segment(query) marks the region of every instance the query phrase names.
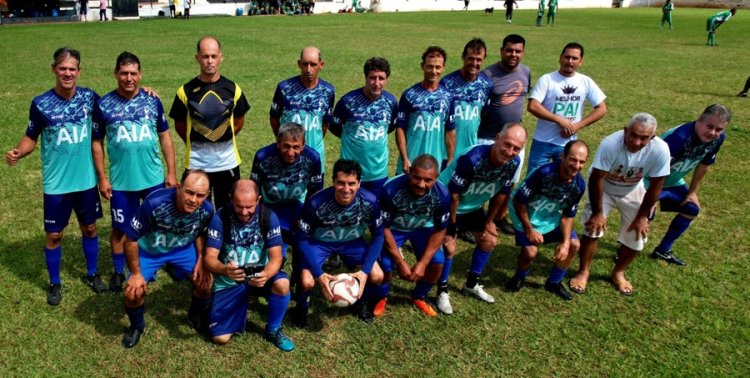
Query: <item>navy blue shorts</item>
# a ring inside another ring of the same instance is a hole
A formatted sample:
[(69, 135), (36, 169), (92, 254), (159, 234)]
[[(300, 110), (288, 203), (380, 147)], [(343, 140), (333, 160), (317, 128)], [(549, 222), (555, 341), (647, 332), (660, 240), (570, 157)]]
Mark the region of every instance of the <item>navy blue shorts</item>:
[(309, 242), (310, 252), (314, 257), (313, 261), (307, 261), (303, 258), (300, 267), (303, 269), (313, 270), (309, 264), (316, 264), (313, 266), (321, 267), (328, 258), (333, 254), (338, 254), (346, 267), (350, 269), (364, 264), (364, 260), (368, 250), (368, 246), (362, 238), (347, 242), (333, 243), (325, 243), (312, 239)]
[[(417, 260), (421, 259), (427, 246), (428, 241), (434, 230), (432, 227), (427, 228), (422, 228), (409, 232), (403, 232), (395, 230), (390, 230), (395, 240), (398, 247), (401, 247), (408, 239), (411, 243)], [(383, 271), (387, 273), (392, 271), (394, 267), (393, 261), (388, 251), (384, 248), (378, 261)], [(432, 258), (429, 265), (443, 265), (445, 261), (445, 256), (442, 248), (438, 248), (435, 254)]]
[(102, 213), (101, 204), (97, 187), (95, 186), (87, 190), (55, 195), (47, 194), (43, 194), (44, 221), (44, 230), (48, 233), (63, 231), (68, 224), (72, 211), (76, 211), (75, 212), (80, 225), (90, 225), (95, 223), (97, 219), (102, 218)]
[(686, 185), (680, 185), (661, 189), (662, 190), (659, 197), (660, 209), (666, 212), (681, 212), (682, 208), (682, 203), (687, 196), (689, 189)]
[(385, 178), (368, 181), (361, 181), (361, 187), (367, 190), (377, 197), (375, 198), (379, 197), (384, 185), (387, 181), (389, 177), (385, 177)]
[(117, 230), (124, 231), (138, 208), (141, 202), (147, 195), (156, 190), (163, 188), (163, 183), (149, 188), (138, 191), (125, 191), (113, 190), (110, 204), (112, 219), (112, 228)]
[(485, 229), (487, 218), (487, 214), (483, 208), (480, 208), (469, 213), (463, 214), (457, 214), (457, 228), (459, 232), (471, 231), (478, 232), (483, 232)]
[[(562, 233), (560, 227), (558, 227), (553, 230), (547, 233), (542, 235), (544, 240), (544, 244), (554, 243), (562, 240)], [(521, 247), (536, 246), (526, 236), (525, 232), (521, 231), (515, 230), (515, 245)], [(578, 240), (575, 230), (571, 230), (571, 240)]]

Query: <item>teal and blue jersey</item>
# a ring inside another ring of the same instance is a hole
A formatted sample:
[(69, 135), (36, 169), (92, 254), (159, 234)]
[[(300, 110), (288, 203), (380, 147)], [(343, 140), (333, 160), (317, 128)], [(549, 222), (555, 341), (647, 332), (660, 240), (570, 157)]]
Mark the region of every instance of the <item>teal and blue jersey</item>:
[(306, 144), (299, 156), (290, 165), (282, 160), (276, 142), (257, 151), (254, 158), (250, 178), (258, 183), (264, 203), (277, 204), (295, 202), (301, 206), (305, 201), (309, 193), (313, 194), (322, 189), (323, 183), (320, 157), (316, 151)]
[(480, 73), (475, 80), (468, 82), (461, 76), (460, 70), (456, 70), (443, 78), (441, 82), (453, 95), (453, 120), (456, 131), (456, 146), (455, 151), (463, 151), (469, 147), (477, 144), (479, 126), (481, 121), (481, 116), (484, 106), (489, 103), (490, 95), (492, 88), (492, 83), (484, 73)]
[(94, 110), (94, 127), (93, 138), (99, 140), (106, 138), (107, 151), (110, 163), (110, 182), (114, 190), (125, 191), (138, 191), (164, 183), (164, 171), (160, 155), (159, 134), (168, 131), (169, 127), (161, 102), (156, 98), (148, 95), (141, 89), (137, 95), (131, 99), (126, 99), (115, 91), (110, 92), (97, 101)]
[(686, 185), (684, 178), (700, 164), (710, 165), (714, 164), (717, 155), (725, 139), (726, 134), (723, 131), (720, 137), (708, 143), (702, 143), (695, 133), (695, 122), (691, 122), (673, 128), (662, 134), (661, 137), (668, 145), (670, 152), (670, 175), (665, 179), (664, 187), (671, 187), (675, 186)]
[(92, 89), (76, 87), (75, 95), (70, 100), (62, 98), (52, 89), (34, 98), (30, 106), (29, 121), (25, 135), (36, 141), (41, 134), (41, 152), (43, 193), (53, 195), (70, 193), (90, 189), (96, 185), (96, 180), (91, 149), (91, 144), (93, 129), (93, 116), (94, 106), (99, 97)]
[(541, 234), (546, 234), (558, 228), (562, 217), (571, 218), (575, 217), (578, 209), (578, 205), (585, 191), (585, 180), (581, 174), (577, 173), (570, 182), (564, 182), (560, 176), (560, 162), (556, 161), (542, 166), (535, 170), (525, 179), (521, 183), (511, 196), (510, 214), (514, 228), (520, 232), (524, 232), (523, 226), (520, 221), (513, 205), (513, 200), (525, 205), (532, 227)]
[(183, 248), (193, 243), (198, 236), (204, 233), (214, 213), (214, 206), (206, 199), (201, 206), (191, 213), (183, 213), (179, 211), (176, 205), (177, 188), (163, 188), (149, 194), (134, 215), (129, 224), (125, 229), (125, 233), (130, 240), (137, 241), (140, 249), (145, 252), (156, 255), (166, 253)]
[(486, 202), (499, 193), (509, 194), (512, 187), (512, 180), (521, 160), (517, 155), (511, 160), (496, 167), (491, 160), (491, 150), (494, 145), (479, 145), (469, 149), (449, 164), (439, 177), (439, 181), (446, 185), (451, 193), (459, 194), (459, 203), (456, 214), (465, 214), (482, 208)]
[[(267, 207), (258, 206), (254, 215), (248, 222), (243, 222), (238, 219), (231, 206), (218, 210), (213, 216), (208, 227), (206, 246), (219, 250), (218, 260), (225, 265), (234, 262), (239, 268), (247, 265), (264, 266), (269, 262), (268, 249), (275, 247), (281, 247), (282, 242), (279, 221), (274, 212)], [(219, 274), (214, 274), (213, 291), (220, 291), (241, 284), (226, 276)], [(260, 225), (260, 216), (261, 211), (269, 211), (267, 235), (263, 235)]]
[(407, 233), (420, 229), (430, 229), (436, 231), (444, 229), (448, 226), (450, 211), (451, 197), (446, 186), (437, 180), (434, 186), (421, 197), (411, 192), (408, 184), (409, 180), (409, 175), (403, 174), (390, 179), (384, 186), (379, 201), (384, 220), (384, 226), (390, 229)]
[(341, 158), (357, 161), (362, 168), (362, 181), (371, 181), (386, 178), (389, 158), (388, 136), (395, 128), (397, 117), (397, 100), (391, 93), (384, 91), (378, 99), (371, 101), (360, 88), (349, 92), (337, 102), (329, 129), (333, 134), (341, 139)]
[(299, 75), (278, 83), (275, 91), (271, 108), (269, 113), (271, 117), (278, 118), (281, 125), (292, 122), (302, 125), (305, 130), (305, 140), (307, 144), (317, 151), (320, 156), (321, 163), (325, 163), (325, 155), (323, 125), (330, 123), (335, 99), (335, 90), (333, 86), (324, 80), (318, 78), (318, 83), (313, 89), (308, 89), (301, 81)]
[[(447, 152), (445, 142), (445, 133), (456, 129), (453, 120), (453, 96), (447, 88), (441, 85), (435, 91), (429, 91), (423, 87), (421, 83), (416, 83), (403, 93), (399, 102), (397, 127), (403, 129), (406, 135), (406, 148), (409, 159), (413, 159), (422, 154), (429, 154), (436, 158), (439, 163), (447, 159)], [(400, 156), (396, 167), (401, 167), (403, 163)]]

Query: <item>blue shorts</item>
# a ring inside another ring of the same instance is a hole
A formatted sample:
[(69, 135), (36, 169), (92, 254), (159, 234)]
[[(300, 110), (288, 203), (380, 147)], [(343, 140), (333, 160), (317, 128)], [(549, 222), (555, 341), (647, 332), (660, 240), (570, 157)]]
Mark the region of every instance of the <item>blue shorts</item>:
[(156, 190), (163, 188), (163, 183), (149, 188), (138, 191), (125, 191), (113, 190), (110, 204), (112, 219), (112, 228), (122, 231), (127, 227), (135, 212), (139, 207), (141, 202), (147, 195)]
[(273, 204), (268, 204), (264, 203), (264, 205), (271, 209), (277, 215), (282, 231), (293, 231), (301, 214), (303, 208), (303, 204), (297, 201), (286, 202)]
[(457, 228), (459, 232), (471, 231), (476, 232), (484, 232), (487, 220), (487, 214), (483, 208), (480, 208), (469, 213), (463, 214), (457, 214), (456, 222), (457, 224)]
[(526, 178), (537, 168), (552, 161), (557, 161), (561, 160), (564, 146), (559, 146), (555, 144), (533, 140), (531, 146), (527, 165)]
[(284, 271), (280, 271), (269, 280), (262, 288), (250, 286), (246, 284), (241, 284), (234, 287), (221, 290), (214, 293), (209, 318), (209, 332), (212, 337), (229, 334), (244, 332), (247, 319), (248, 300), (249, 296), (260, 296), (267, 297), (271, 292), (272, 286), (277, 280), (284, 279), (288, 280), (288, 276)]
[(197, 261), (197, 254), (194, 243), (190, 243), (188, 246), (162, 254), (152, 254), (139, 248), (139, 259), (141, 274), (146, 282), (154, 281), (157, 270), (168, 263), (173, 266), (178, 277), (183, 278), (191, 277)]
[[(421, 259), (427, 246), (428, 241), (434, 230), (434, 229), (430, 227), (428, 228), (422, 228), (409, 232), (405, 232), (394, 230), (390, 230), (395, 240), (398, 247), (401, 247), (408, 239), (411, 243), (417, 260)], [(386, 273), (391, 272), (394, 266), (393, 261), (388, 251), (384, 248), (378, 261), (382, 270)], [(430, 261), (430, 265), (443, 265), (445, 261), (445, 257), (442, 248), (438, 248), (435, 254)]]
[[(544, 240), (544, 244), (554, 243), (562, 240), (562, 233), (560, 227), (558, 227), (553, 230), (547, 233), (542, 235)], [(515, 245), (520, 247), (537, 246), (529, 240), (526, 236), (525, 232), (521, 231), (515, 230)], [(575, 230), (571, 230), (571, 240), (578, 240)]]
[(368, 181), (361, 181), (361, 187), (364, 188), (373, 194), (378, 198), (382, 190), (384, 185), (388, 179), (386, 176), (385, 178)]
[(75, 211), (79, 224), (84, 225), (90, 225), (103, 216), (97, 187), (95, 186), (89, 189), (81, 191), (55, 195), (47, 194), (43, 194), (44, 220), (44, 230), (48, 233), (63, 231), (68, 224), (72, 211)]
[(338, 254), (345, 266), (349, 269), (353, 269), (354, 267), (363, 265), (368, 250), (368, 246), (362, 238), (347, 242), (331, 243), (325, 243), (310, 239), (309, 244), (311, 255), (314, 256), (313, 261), (305, 261), (308, 259), (301, 259), (300, 268), (304, 269), (313, 270), (309, 264), (315, 264), (316, 267), (321, 267), (328, 258), (333, 254)]
[(680, 186), (668, 187), (663, 188), (658, 199), (659, 199), (660, 207), (661, 210), (667, 212), (682, 212), (682, 203), (687, 196), (689, 189), (686, 185), (678, 185)]

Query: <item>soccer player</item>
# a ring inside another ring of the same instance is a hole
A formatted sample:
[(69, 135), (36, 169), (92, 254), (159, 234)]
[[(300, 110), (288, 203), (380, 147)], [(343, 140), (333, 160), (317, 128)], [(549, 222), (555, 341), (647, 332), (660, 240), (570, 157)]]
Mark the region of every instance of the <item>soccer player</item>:
[(377, 196), (380, 192), (388, 176), (387, 169), (389, 157), (388, 136), (395, 128), (397, 117), (397, 100), (393, 95), (385, 90), (390, 74), (390, 64), (385, 58), (373, 57), (365, 61), (364, 68), (365, 85), (361, 88), (350, 91), (338, 101), (335, 107), (330, 127), (330, 132), (341, 139), (341, 147), (340, 158), (357, 161), (362, 169), (361, 186)]
[(421, 154), (430, 154), (440, 162), (442, 168), (452, 161), (454, 156), (456, 136), (455, 126), (452, 121), (453, 108), (452, 95), (440, 82), (447, 58), (445, 50), (436, 46), (430, 46), (422, 55), (421, 67), (423, 72), (423, 80), (413, 85), (403, 93), (399, 102), (398, 115), (398, 122), (396, 132), (396, 143), (400, 154), (396, 169), (397, 173), (408, 173), (411, 165), (411, 159)]
[[(447, 231), (445, 246), (446, 257), (441, 276), (438, 282), (438, 293), (437, 308), (446, 315), (453, 312), (448, 292), (448, 280), (457, 246), (455, 238), (458, 231), (470, 231), (475, 236), (476, 244), (463, 292), (489, 303), (494, 303), (494, 297), (484, 291), (483, 286), (479, 284), (479, 278), (490, 257), (490, 253), (496, 245), (498, 233), (494, 220), (502, 202), (510, 192), (513, 176), (520, 162), (518, 155), (524, 146), (527, 135), (526, 131), (520, 123), (508, 125), (496, 135), (496, 142), (492, 145), (478, 145), (467, 151), (447, 167), (439, 176), (439, 180), (448, 187), (451, 194), (450, 222)], [(484, 204), (490, 200), (489, 210), (485, 213)]]
[[(401, 279), (417, 283), (411, 294), (410, 301), (420, 310), (430, 317), (436, 317), (437, 313), (433, 306), (426, 301), (426, 297), (439, 277), (444, 263), (444, 254), (441, 248), (450, 214), (450, 195), (446, 186), (437, 180), (440, 168), (436, 159), (430, 155), (423, 154), (416, 157), (408, 174), (400, 175), (388, 181), (385, 186), (379, 200), (383, 214), (385, 227), (384, 233), (385, 237), (384, 247), (379, 261), (384, 274), (383, 283), (379, 286), (378, 300), (374, 312), (375, 317), (382, 315), (390, 288), (394, 267)], [(407, 241), (411, 241), (417, 261), (411, 267), (405, 260), (399, 248)]]
[(583, 168), (588, 157), (589, 149), (583, 141), (569, 141), (564, 148), (561, 161), (551, 162), (541, 167), (526, 178), (511, 196), (513, 205), (511, 211), (515, 233), (516, 245), (521, 247), (515, 274), (505, 285), (510, 292), (517, 292), (523, 287), (531, 264), (537, 257), (539, 246), (551, 243), (558, 243), (555, 252), (553, 266), (544, 286), (546, 290), (565, 300), (573, 300), (572, 295), (562, 285), (566, 271), (578, 251), (580, 244), (573, 228), (574, 219), (581, 199), (585, 190), (585, 182), (580, 172)]
[(504, 0), (504, 6), (506, 10), (505, 16), (506, 18), (506, 23), (510, 24), (511, 22), (512, 24), (513, 8), (513, 4), (515, 4), (516, 8), (518, 8), (518, 4), (517, 4), (516, 0)]
[[(307, 325), (308, 299), (312, 289), (317, 282), (326, 300), (331, 300), (332, 296), (329, 285), (333, 276), (321, 270), (323, 263), (331, 254), (338, 254), (348, 269), (354, 271), (351, 275), (360, 282), (359, 300), (355, 305), (354, 309), (360, 319), (368, 323), (372, 321), (374, 317), (370, 302), (373, 289), (382, 282), (383, 273), (376, 261), (382, 249), (384, 237), (382, 214), (376, 198), (368, 191), (360, 188), (361, 169), (357, 161), (340, 159), (333, 166), (333, 186), (320, 191), (314, 195), (306, 202), (295, 233), (300, 251), (303, 256), (301, 280), (295, 295), (296, 306), (293, 310), (292, 319), (295, 324), (302, 327)], [(364, 238), (365, 232), (369, 228), (372, 238), (368, 244)]]
[[(677, 265), (686, 265), (684, 261), (675, 256), (672, 251), (672, 245), (688, 228), (693, 220), (699, 214), (701, 207), (697, 193), (698, 189), (709, 169), (714, 163), (725, 138), (725, 130), (731, 120), (731, 113), (724, 105), (714, 104), (706, 108), (696, 121), (691, 122), (681, 125), (669, 130), (660, 136), (669, 147), (671, 157), (670, 174), (666, 179), (659, 198), (661, 210), (678, 213), (674, 218), (661, 242), (652, 253), (651, 257), (664, 260)], [(689, 187), (683, 178), (693, 172)]]
[[(125, 280), (124, 231), (141, 201), (150, 193), (160, 188), (177, 186), (174, 149), (167, 122), (162, 105), (158, 98), (151, 96), (139, 87), (142, 74), (139, 58), (132, 53), (124, 52), (117, 57), (114, 74), (118, 87), (98, 100), (94, 109), (94, 129), (92, 145), (94, 163), (99, 180), (98, 189), (103, 198), (111, 201), (112, 229), (110, 239), (114, 269), (109, 286), (110, 291), (120, 291)], [(104, 142), (105, 136), (110, 165), (110, 181), (106, 176), (104, 166)], [(160, 149), (167, 166), (166, 177), (159, 154)]]
[(736, 8), (731, 8), (730, 10), (717, 13), (707, 19), (706, 28), (708, 35), (707, 45), (712, 46), (718, 46), (715, 37), (715, 33), (719, 26), (728, 21), (733, 16), (736, 14)]
[(301, 72), (300, 75), (290, 78), (279, 83), (276, 88), (270, 112), (270, 124), (275, 136), (278, 132), (280, 125), (290, 122), (300, 124), (305, 128), (304, 140), (310, 146), (319, 154), (321, 163), (321, 171), (325, 172), (325, 155), (324, 140), (333, 110), (335, 94), (335, 90), (333, 86), (324, 80), (318, 77), (325, 64), (319, 49), (315, 47), (306, 47), (301, 52), (297, 64)]
[[(546, 20), (547, 25), (555, 26), (554, 25), (555, 17), (558, 4), (558, 0), (549, 0), (548, 8), (547, 21)], [(666, 0), (669, 1), (671, 0)]]
[(185, 143), (185, 167), (203, 170), (209, 174), (213, 203), (219, 208), (229, 201), (229, 193), (234, 182), (240, 178), (240, 166), (241, 160), (235, 137), (243, 128), (245, 117), (250, 107), (240, 87), (230, 80), (221, 75), (219, 69), (224, 57), (218, 40), (208, 35), (198, 40), (195, 58), (200, 67), (200, 75), (178, 89), (169, 116), (174, 119), (176, 132)]
[(673, 29), (672, 17), (672, 13), (674, 9), (674, 5), (672, 1), (673, 0), (666, 0), (665, 4), (662, 7), (662, 12), (663, 14), (660, 23), (660, 29), (663, 28), (665, 22), (668, 23), (670, 29)]
[[(617, 252), (617, 260), (611, 275), (612, 284), (622, 295), (631, 296), (633, 291), (633, 286), (625, 277), (625, 271), (638, 252), (644, 248), (648, 234), (648, 217), (657, 200), (665, 179), (669, 174), (669, 148), (663, 140), (655, 136), (657, 124), (656, 120), (651, 114), (639, 113), (633, 116), (625, 128), (606, 137), (599, 146), (590, 170), (588, 185), (588, 197), (582, 218), (585, 228), (581, 241), (579, 271), (569, 282), (570, 289), (579, 294), (585, 292), (589, 277), (592, 260), (598, 246), (598, 241), (604, 234), (609, 213), (616, 208), (620, 214), (620, 225), (618, 239), (620, 246)], [(650, 182), (649, 189), (644, 189), (643, 177), (648, 177)]]
[(209, 333), (213, 343), (221, 345), (228, 343), (233, 334), (244, 332), (247, 320), (248, 299), (250, 295), (266, 297), (268, 304), (268, 322), (265, 329), (265, 338), (283, 351), (288, 352), (294, 349), (295, 345), (283, 332), (281, 326), (290, 298), (288, 275), (282, 270), (281, 237), (281, 230), (278, 218), (272, 210), (261, 204), (258, 184), (251, 180), (243, 179), (236, 182), (232, 191), (230, 205), (218, 210), (213, 216), (208, 229), (204, 262), (205, 268), (213, 274), (213, 297), (209, 320)]
[(480, 71), (486, 55), (486, 45), (482, 39), (476, 38), (471, 40), (466, 44), (462, 53), (463, 64), (461, 68), (447, 75), (441, 80), (441, 84), (447, 88), (453, 95), (454, 101), (454, 111), (453, 116), (456, 133), (456, 142), (455, 151), (461, 152), (476, 144), (482, 109), (487, 104), (492, 84), (489, 79)]
[(99, 97), (93, 90), (77, 86), (80, 70), (80, 52), (63, 46), (54, 52), (51, 70), (56, 80), (53, 88), (33, 99), (29, 112), (29, 121), (25, 134), (14, 148), (6, 152), (5, 157), (7, 165), (14, 166), (22, 158), (33, 152), (41, 135), (41, 150), (45, 241), (44, 254), (50, 282), (47, 299), (48, 305), (58, 305), (62, 299), (60, 269), (62, 252), (61, 247), (63, 232), (70, 218), (71, 212), (75, 211), (82, 234), (82, 245), (87, 267), (86, 284), (96, 293), (106, 291), (107, 287), (96, 272), (99, 253), (96, 219), (103, 217), (97, 189), (91, 148), (92, 120), (94, 105)]
[[(606, 96), (591, 78), (576, 71), (583, 65), (584, 50), (583, 46), (575, 42), (571, 42), (564, 47), (560, 55), (559, 64), (559, 70), (543, 75), (538, 81), (531, 92), (528, 105), (528, 111), (538, 118), (529, 155), (527, 170), (527, 177), (535, 169), (552, 160), (559, 160), (564, 146), (568, 141), (576, 139), (576, 133), (583, 128), (594, 123), (606, 115), (607, 109), (605, 102)], [(589, 114), (583, 117), (584, 104), (586, 100), (594, 108)]]
[(137, 345), (145, 329), (145, 296), (148, 290), (148, 282), (155, 280), (157, 270), (169, 263), (180, 277), (189, 277), (193, 285), (192, 298), (188, 316), (191, 325), (200, 332), (205, 331), (210, 301), (210, 276), (204, 272), (202, 262), (204, 241), (204, 233), (214, 213), (213, 205), (207, 200), (209, 193), (209, 178), (205, 172), (198, 170), (188, 170), (177, 188), (166, 188), (158, 190), (149, 195), (137, 210), (126, 229), (125, 252), (130, 275), (124, 291), (125, 299), (125, 310), (131, 323), (122, 340), (124, 348), (131, 348)]
[(545, 9), (545, 0), (539, 0), (537, 16), (536, 22), (536, 26), (540, 27), (541, 25), (542, 19), (544, 15)]

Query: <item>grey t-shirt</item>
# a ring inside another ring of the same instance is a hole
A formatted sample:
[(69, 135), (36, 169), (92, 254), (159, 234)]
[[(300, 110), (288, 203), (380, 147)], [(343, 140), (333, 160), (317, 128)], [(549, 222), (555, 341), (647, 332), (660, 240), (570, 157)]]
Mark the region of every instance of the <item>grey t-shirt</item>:
[(497, 133), (501, 131), (503, 126), (509, 122), (520, 122), (525, 108), (525, 97), (529, 91), (531, 79), (530, 68), (520, 63), (517, 68), (510, 72), (504, 70), (498, 62), (486, 68), (483, 72), (492, 82), (492, 87), (489, 104), (483, 108), (480, 125), (478, 131), (478, 137), (482, 139), (494, 139)]

